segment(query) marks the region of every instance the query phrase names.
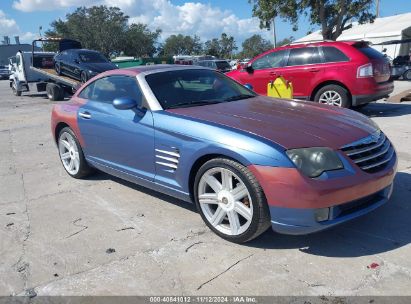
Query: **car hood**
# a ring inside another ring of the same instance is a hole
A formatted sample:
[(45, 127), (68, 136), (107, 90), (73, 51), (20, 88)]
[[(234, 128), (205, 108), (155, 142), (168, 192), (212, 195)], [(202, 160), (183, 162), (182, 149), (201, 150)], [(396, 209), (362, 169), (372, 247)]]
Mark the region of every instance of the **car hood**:
[(82, 66), (89, 70), (99, 73), (110, 70), (117, 69), (117, 66), (114, 64), (110, 62), (106, 62), (102, 63), (82, 63)]
[(258, 96), (258, 97), (237, 101), (196, 107), (173, 109), (167, 111), (187, 117), (193, 118), (233, 128), (257, 135), (276, 143), (287, 149), (307, 147), (327, 147), (338, 149), (345, 145), (374, 133), (377, 129), (371, 120), (359, 113), (350, 110), (308, 102), (284, 100)]

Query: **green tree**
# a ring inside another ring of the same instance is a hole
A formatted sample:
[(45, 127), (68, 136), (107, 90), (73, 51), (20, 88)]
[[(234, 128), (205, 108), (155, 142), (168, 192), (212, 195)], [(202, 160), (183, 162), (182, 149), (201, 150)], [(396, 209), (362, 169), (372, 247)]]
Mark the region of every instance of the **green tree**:
[(160, 28), (154, 31), (150, 31), (146, 24), (139, 23), (137, 24), (131, 24), (127, 30), (125, 36), (126, 38), (124, 46), (124, 55), (139, 57), (152, 57), (156, 53), (157, 49), (156, 47), (157, 41), (161, 33)]
[(287, 37), (279, 41), (278, 41), (276, 46), (278, 47), (292, 43), (295, 39), (293, 36), (289, 36), (291, 37)]
[(221, 48), (218, 38), (213, 38), (213, 39), (206, 41), (204, 47), (205, 54), (215, 56), (220, 58)]
[(341, 35), (342, 31), (348, 28), (350, 20), (356, 20), (360, 23), (373, 22), (375, 17), (371, 10), (373, 7), (374, 0), (249, 0), (253, 5), (253, 15), (260, 18), (260, 28), (269, 28), (273, 18), (279, 16), (285, 20), (289, 21), (294, 25), (294, 30), (298, 30), (298, 23), (299, 17), (304, 15), (309, 18), (311, 25), (319, 25), (324, 39), (336, 40)]
[(270, 41), (266, 40), (261, 37), (261, 35), (256, 34), (252, 36), (244, 40), (242, 44), (243, 51), (240, 53), (242, 58), (252, 58), (268, 50), (273, 48), (273, 46)]
[(219, 43), (220, 43), (220, 57), (223, 58), (231, 58), (234, 51), (239, 48), (236, 45), (236, 43), (234, 37), (230, 36), (229, 37), (226, 33), (222, 33)]
[(198, 36), (185, 36), (181, 34), (176, 35), (172, 35), (167, 38), (162, 46), (161, 55), (167, 56), (180, 55), (194, 55), (202, 53), (202, 44)]
[(51, 30), (46, 32), (46, 36), (53, 37), (61, 37), (73, 39), (80, 41), (83, 47), (100, 51), (107, 56), (113, 53), (120, 53), (124, 48), (125, 35), (128, 29), (128, 17), (118, 7), (94, 6), (89, 8), (83, 7), (79, 7), (72, 13), (67, 14), (65, 22), (60, 19), (56, 20), (51, 23)]
[(231, 58), (233, 54), (233, 52), (237, 49), (236, 43), (234, 37), (230, 36), (229, 37), (226, 33), (222, 33), (220, 38), (214, 38), (205, 42), (205, 45), (204, 50), (207, 55), (210, 55), (215, 56), (221, 58)]

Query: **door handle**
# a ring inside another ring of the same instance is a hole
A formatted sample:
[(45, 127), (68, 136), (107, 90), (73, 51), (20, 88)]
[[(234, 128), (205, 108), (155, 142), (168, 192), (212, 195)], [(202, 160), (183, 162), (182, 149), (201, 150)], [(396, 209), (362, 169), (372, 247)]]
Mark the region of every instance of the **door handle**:
[(91, 114), (88, 112), (81, 112), (80, 111), (79, 116), (85, 119), (91, 119)]
[(318, 69), (316, 69), (312, 68), (314, 69), (309, 69), (309, 72), (311, 72), (315, 73), (321, 71)]
[(275, 72), (269, 72), (269, 75), (272, 76), (277, 76), (279, 75)]

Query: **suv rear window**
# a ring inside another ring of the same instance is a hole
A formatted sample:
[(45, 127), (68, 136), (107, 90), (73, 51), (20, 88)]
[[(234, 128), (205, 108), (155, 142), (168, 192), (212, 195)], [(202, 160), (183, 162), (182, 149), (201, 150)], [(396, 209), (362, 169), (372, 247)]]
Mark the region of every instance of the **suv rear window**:
[(334, 47), (324, 46), (322, 49), (324, 56), (325, 62), (342, 62), (349, 61), (349, 58), (342, 52), (338, 49)]
[(294, 66), (305, 65), (310, 64), (321, 63), (321, 58), (319, 54), (318, 49), (317, 47), (302, 47), (304, 48), (299, 48), (291, 49), (290, 52), (287, 66)]
[(381, 53), (374, 49), (370, 47), (357, 47), (357, 49), (370, 59), (381, 59), (386, 57)]

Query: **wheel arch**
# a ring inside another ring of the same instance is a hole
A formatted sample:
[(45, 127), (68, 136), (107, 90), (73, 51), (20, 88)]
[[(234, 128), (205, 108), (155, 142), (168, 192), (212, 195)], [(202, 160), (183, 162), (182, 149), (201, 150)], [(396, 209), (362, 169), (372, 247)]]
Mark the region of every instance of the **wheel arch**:
[(196, 159), (191, 167), (189, 174), (188, 183), (188, 188), (190, 196), (190, 198), (194, 203), (194, 185), (196, 174), (202, 165), (209, 161), (210, 160), (217, 158), (224, 158), (235, 161), (244, 166), (248, 166), (238, 159), (228, 155), (220, 153), (209, 153), (211, 154), (207, 154), (203, 155)]
[(57, 144), (58, 140), (58, 137), (60, 132), (63, 128), (68, 127), (72, 129), (70, 125), (69, 125), (65, 122), (58, 122), (56, 126), (54, 132), (54, 136), (56, 144)]
[(318, 91), (325, 86), (330, 85), (337, 85), (342, 87), (347, 90), (350, 101), (352, 101), (352, 95), (348, 87), (343, 83), (339, 81), (335, 80), (329, 80), (322, 82), (315, 87), (310, 96), (310, 100), (314, 102), (314, 98)]

